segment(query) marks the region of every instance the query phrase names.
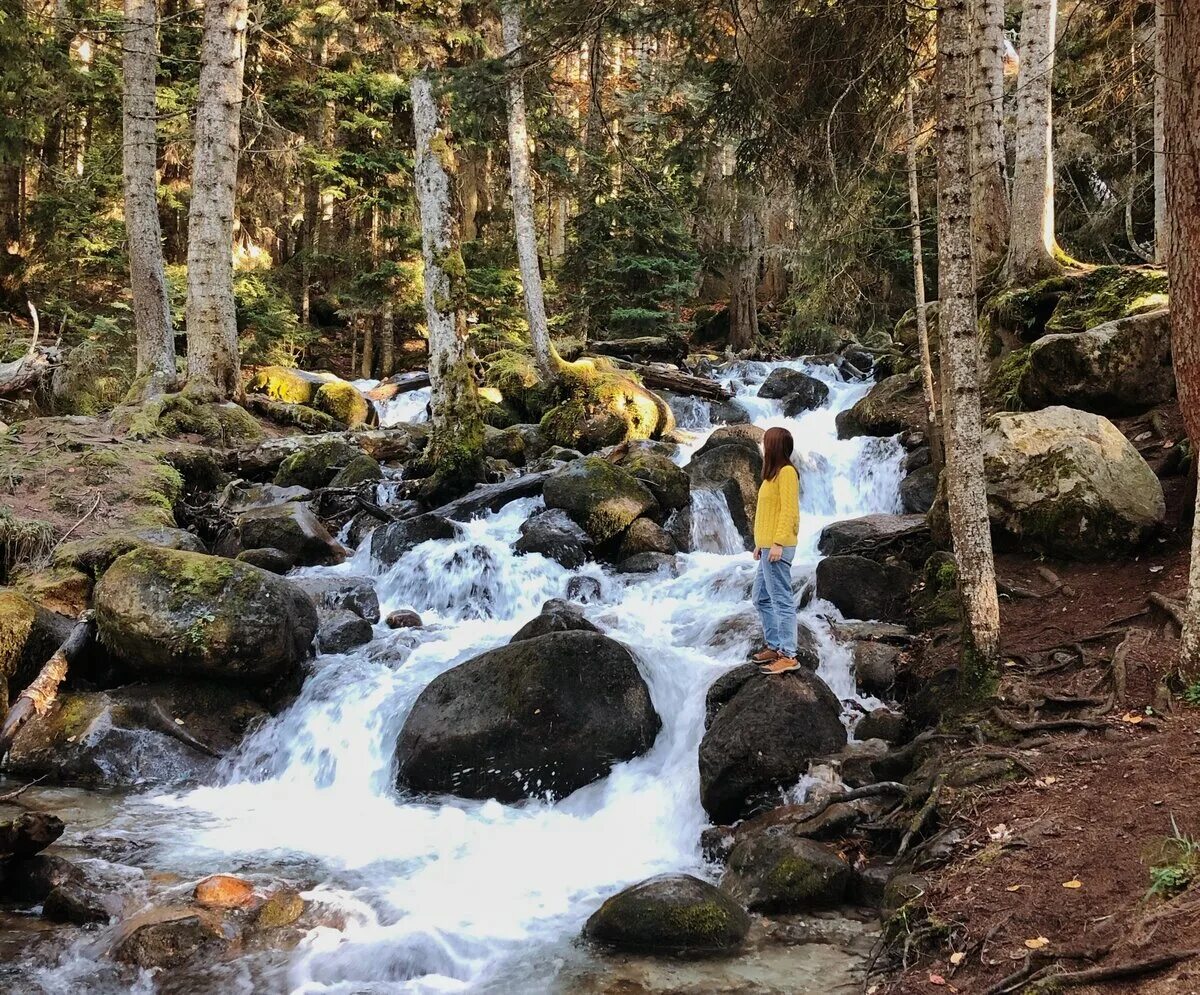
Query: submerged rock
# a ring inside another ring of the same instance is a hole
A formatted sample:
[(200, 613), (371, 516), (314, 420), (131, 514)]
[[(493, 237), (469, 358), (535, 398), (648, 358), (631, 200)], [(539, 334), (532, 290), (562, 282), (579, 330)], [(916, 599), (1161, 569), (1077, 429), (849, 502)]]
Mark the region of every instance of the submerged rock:
[(568, 464), (546, 480), (544, 491), (547, 508), (564, 510), (599, 545), (620, 536), (637, 518), (658, 513), (659, 507), (651, 491), (631, 474), (600, 457), (586, 457)]
[(132, 672), (160, 677), (195, 675), (264, 685), (295, 676), (310, 650), (317, 627), (317, 613), (309, 597), (291, 582), (244, 563), (206, 555), (146, 547), (119, 557), (96, 586), (94, 600), (100, 639)]
[(708, 691), (706, 730), (699, 749), (701, 803), (716, 822), (727, 823), (741, 817), (761, 799), (797, 783), (813, 758), (838, 751), (848, 739), (840, 718), (841, 703), (818, 677), (804, 670), (771, 677), (761, 674), (755, 665), (741, 665), (718, 679)]
[(844, 902), (854, 882), (854, 870), (828, 846), (797, 835), (788, 826), (772, 826), (759, 832), (742, 836), (729, 853), (726, 873), (722, 879), (722, 887), (753, 911), (791, 913), (831, 908)]
[(554, 632), (493, 649), (438, 676), (422, 691), (406, 721), (398, 742), (398, 786), (417, 792), (447, 793), (469, 798), (495, 798), (506, 803), (529, 797), (561, 797), (607, 774), (614, 763), (633, 758), (650, 748), (661, 724), (633, 657), (623, 645), (596, 632)]
[(371, 557), (386, 567), (396, 563), (403, 555), (422, 543), (433, 540), (446, 540), (456, 538), (459, 528), (448, 519), (436, 513), (429, 513), (412, 518), (394, 522), (374, 531), (371, 536)]
[(589, 919), (583, 931), (586, 939), (624, 951), (672, 956), (716, 956), (736, 953), (749, 933), (750, 918), (740, 905), (721, 889), (690, 875), (665, 873), (625, 889), (607, 900)]

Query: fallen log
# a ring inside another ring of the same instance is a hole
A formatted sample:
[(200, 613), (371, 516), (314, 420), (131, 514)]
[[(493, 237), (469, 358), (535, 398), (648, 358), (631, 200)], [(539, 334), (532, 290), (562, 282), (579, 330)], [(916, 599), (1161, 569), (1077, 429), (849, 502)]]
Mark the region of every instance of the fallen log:
[(51, 657), (28, 687), (20, 693), (0, 725), (0, 757), (5, 756), (22, 726), (31, 718), (44, 716), (57, 697), (58, 688), (67, 675), (70, 665), (93, 643), (95, 636), (95, 623), (89, 611), (78, 621), (66, 639)]
[(434, 510), (432, 514), (454, 521), (465, 522), (486, 512), (494, 512), (512, 501), (540, 494), (549, 475), (546, 471), (524, 474), (498, 483), (479, 485), (472, 491)]
[(38, 345), (40, 330), (40, 322), (36, 308), (31, 302), (28, 306), (33, 324), (33, 335), (29, 346), (25, 353), (17, 359), (9, 362), (0, 363), (0, 397), (8, 397), (37, 387), (42, 381), (61, 361), (61, 356), (57, 347), (42, 347)]
[(733, 397), (732, 389), (716, 380), (687, 373), (669, 365), (660, 363), (642, 364), (627, 361), (616, 364), (639, 375), (646, 386), (652, 389), (670, 390), (676, 393), (701, 397), (711, 400), (726, 401)]
[(688, 354), (688, 344), (681, 336), (640, 336), (628, 338), (588, 342), (588, 348), (590, 352), (610, 357), (622, 357), (632, 360), (652, 360), (657, 359), (675, 362), (681, 362)]
[(429, 374), (423, 371), (398, 375), (382, 382), (376, 387), (364, 392), (364, 396), (373, 401), (388, 401), (399, 395), (430, 386), (431, 382)]
[(0, 823), (0, 859), (32, 857), (48, 847), (60, 837), (64, 830), (64, 823), (57, 817), (48, 813), (36, 812), (26, 812), (11, 820)]

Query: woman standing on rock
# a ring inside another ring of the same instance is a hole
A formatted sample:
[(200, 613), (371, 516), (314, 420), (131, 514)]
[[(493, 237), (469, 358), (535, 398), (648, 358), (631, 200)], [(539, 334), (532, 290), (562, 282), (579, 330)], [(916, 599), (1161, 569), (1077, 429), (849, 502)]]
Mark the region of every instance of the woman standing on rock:
[(799, 483), (797, 471), (791, 462), (794, 445), (793, 437), (786, 429), (774, 427), (767, 430), (763, 439), (763, 480), (759, 491), (754, 529), (754, 558), (759, 564), (754, 586), (754, 601), (763, 626), (766, 649), (752, 657), (766, 674), (782, 674), (800, 666), (795, 658), (797, 634), (796, 609), (791, 580), (791, 568), (796, 549), (799, 520)]

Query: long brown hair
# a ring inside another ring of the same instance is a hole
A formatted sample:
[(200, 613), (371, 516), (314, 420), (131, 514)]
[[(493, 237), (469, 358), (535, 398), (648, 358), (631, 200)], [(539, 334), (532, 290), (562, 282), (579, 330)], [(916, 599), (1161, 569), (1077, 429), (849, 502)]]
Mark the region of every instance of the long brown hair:
[(764, 481), (774, 480), (782, 468), (789, 464), (794, 448), (794, 441), (790, 432), (786, 429), (779, 427), (771, 427), (765, 433), (763, 439), (764, 460), (763, 465), (763, 477)]

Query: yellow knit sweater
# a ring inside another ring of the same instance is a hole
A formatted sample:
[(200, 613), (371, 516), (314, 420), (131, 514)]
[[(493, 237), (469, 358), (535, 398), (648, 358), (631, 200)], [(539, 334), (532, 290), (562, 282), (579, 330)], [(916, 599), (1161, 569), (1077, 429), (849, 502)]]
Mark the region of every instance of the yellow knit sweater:
[(774, 544), (785, 546), (796, 546), (799, 522), (799, 483), (797, 471), (792, 465), (786, 463), (773, 480), (764, 480), (759, 490), (754, 529), (755, 548), (767, 548)]

